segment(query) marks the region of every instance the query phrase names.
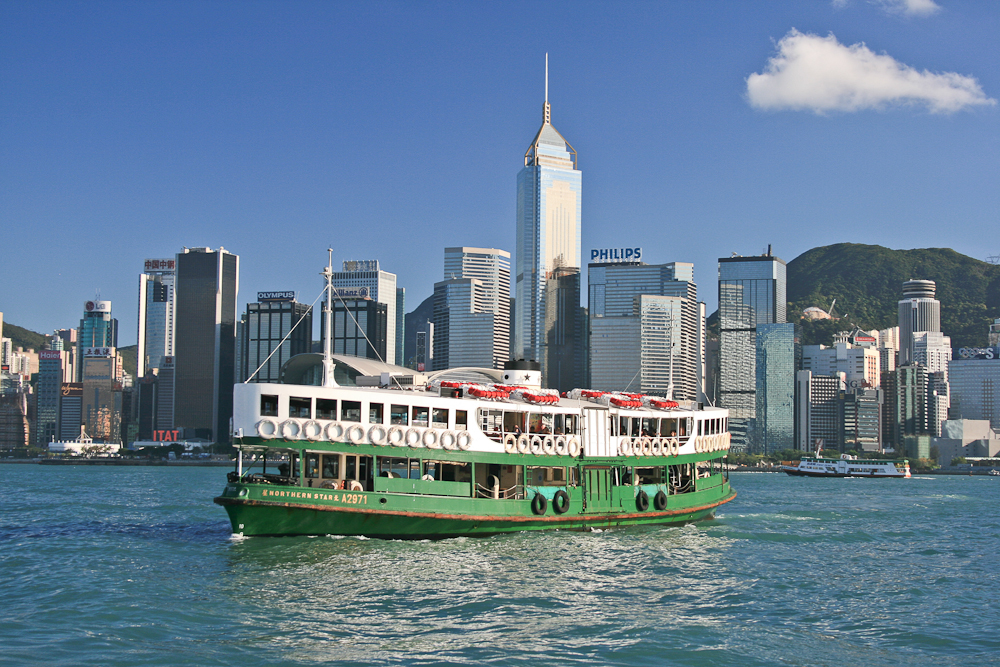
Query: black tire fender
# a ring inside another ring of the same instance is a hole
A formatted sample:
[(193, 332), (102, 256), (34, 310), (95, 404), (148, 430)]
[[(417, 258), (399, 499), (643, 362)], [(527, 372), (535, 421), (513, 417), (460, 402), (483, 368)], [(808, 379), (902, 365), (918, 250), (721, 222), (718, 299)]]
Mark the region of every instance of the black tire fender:
[(636, 498), (636, 506), (639, 511), (643, 512), (647, 510), (649, 506), (649, 499), (648, 494), (644, 491), (640, 490)]
[(564, 514), (569, 509), (570, 499), (568, 493), (564, 490), (561, 489), (555, 493), (552, 501), (553, 509), (557, 514)]
[(654, 498), (654, 508), (658, 511), (662, 511), (666, 508), (668, 499), (666, 494), (661, 490), (657, 492)]
[(541, 493), (537, 493), (532, 500), (531, 507), (534, 514), (539, 515), (543, 515), (546, 513), (548, 506), (548, 500)]

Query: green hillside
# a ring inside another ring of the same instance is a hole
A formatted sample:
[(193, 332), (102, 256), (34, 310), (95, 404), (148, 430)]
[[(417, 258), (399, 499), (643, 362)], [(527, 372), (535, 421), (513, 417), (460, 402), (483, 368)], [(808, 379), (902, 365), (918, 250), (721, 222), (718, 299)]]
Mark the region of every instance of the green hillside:
[(31, 349), (36, 351), (44, 349), (47, 338), (46, 336), (23, 328), (4, 320), (3, 327), (3, 337), (12, 339), (13, 350), (21, 347), (27, 350)]
[(829, 343), (832, 333), (857, 325), (865, 329), (886, 328), (898, 324), (897, 308), (903, 282), (910, 279), (933, 279), (937, 285), (936, 297), (941, 303), (941, 330), (952, 338), (953, 347), (986, 346), (989, 323), (1000, 314), (1000, 267), (942, 248), (896, 250), (870, 245), (843, 243), (811, 249), (787, 264), (788, 319), (793, 322), (805, 307), (816, 306), (828, 310), (834, 298), (839, 322), (820, 321), (804, 324), (804, 343)]

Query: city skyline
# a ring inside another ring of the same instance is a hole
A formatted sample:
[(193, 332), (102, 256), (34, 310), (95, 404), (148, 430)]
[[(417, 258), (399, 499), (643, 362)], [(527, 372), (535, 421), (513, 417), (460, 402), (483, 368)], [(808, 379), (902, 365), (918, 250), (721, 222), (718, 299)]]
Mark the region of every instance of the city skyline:
[[(897, 248), (946, 246), (980, 259), (999, 252), (978, 240), (998, 222), (997, 105), (998, 8), (941, 0), (938, 11), (907, 12), (905, 3), (844, 3), (748, 3), (718, 11), (721, 5), (550, 6), (460, 7), (443, 20), (434, 9), (387, 5), (384, 12), (345, 7), (257, 5), (238, 13), (234, 4), (108, 6), (4, 4), (1, 82), (4, 86), (0, 210), (11, 251), (0, 267), (0, 306), (8, 321), (42, 333), (73, 325), (78, 301), (94, 296), (120, 304), (120, 346), (136, 343), (136, 263), (147, 257), (172, 256), (184, 246), (226, 247), (243, 258), (240, 308), (258, 291), (294, 289), (308, 303), (319, 289), (316, 277), (331, 243), (341, 258), (377, 257), (417, 304), (432, 293), (440, 248), (458, 244), (514, 250), (516, 200), (511, 191), (524, 139), (536, 130), (545, 52), (552, 54), (550, 96), (562, 130), (582, 156), (589, 185), (581, 248), (643, 246), (656, 261), (694, 263), (696, 283), (714, 284), (717, 256), (759, 254), (768, 243), (789, 260), (810, 247), (851, 240)], [(833, 54), (847, 64), (840, 89), (816, 74), (815, 58)], [(566, 29), (558, 37), (543, 28), (557, 18)], [(878, 81), (874, 98), (851, 87)], [(484, 23), (496, 27), (486, 35), (463, 28)], [(704, 290), (709, 313), (717, 306), (713, 290)], [(915, 83), (903, 91), (897, 84), (907, 76)]]

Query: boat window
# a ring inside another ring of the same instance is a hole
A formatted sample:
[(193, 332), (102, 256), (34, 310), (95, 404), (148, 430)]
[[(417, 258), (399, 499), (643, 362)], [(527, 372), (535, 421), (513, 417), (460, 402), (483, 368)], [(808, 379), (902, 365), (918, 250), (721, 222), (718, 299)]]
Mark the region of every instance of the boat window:
[[(533, 486), (564, 486), (568, 484), (567, 475), (567, 471), (565, 467), (537, 467), (529, 466), (527, 469), (527, 484)], [(575, 467), (571, 470), (575, 473)]]
[(313, 453), (307, 453), (305, 457), (305, 474), (306, 478), (315, 478), (319, 477), (319, 454)]
[(455, 425), (456, 430), (466, 430), (468, 427), (468, 415), (467, 411), (463, 410), (456, 410)]
[(630, 418), (631, 424), (631, 435), (634, 437), (638, 437), (642, 435), (641, 426), (641, 419), (637, 417)]
[(620, 416), (618, 420), (618, 435), (625, 436), (629, 436), (629, 418), (624, 416)]
[(334, 455), (326, 454), (322, 456), (322, 477), (328, 479), (336, 479), (340, 477), (340, 455)]
[(428, 419), (429, 409), (426, 407), (414, 406), (412, 409), (412, 425), (425, 427), (428, 426)]
[(385, 477), (419, 479), (421, 475), (420, 470), (420, 460), (395, 457), (377, 457), (377, 466), (378, 476)]
[(311, 418), (311, 399), (302, 397), (289, 397), (289, 417), (308, 419)]
[(515, 412), (508, 411), (503, 413), (503, 431), (509, 433), (521, 433), (525, 432), (525, 413), (519, 411)]
[(384, 405), (380, 403), (369, 403), (369, 423), (376, 424), (383, 424), (383, 413)]
[(461, 463), (446, 461), (435, 461), (429, 460), (424, 462), (424, 474), (432, 476), (435, 480), (463, 482), (471, 482), (471, 466), (467, 463)]
[(278, 397), (274, 395), (261, 395), (260, 399), (260, 412), (261, 416), (277, 416), (278, 406)]
[(547, 434), (552, 432), (553, 424), (553, 415), (549, 414), (533, 413), (529, 417), (530, 433), (536, 433)]
[(390, 418), (391, 424), (396, 425), (401, 425), (405, 426), (408, 425), (408, 406), (402, 405), (396, 405), (391, 405)]
[(341, 418), (342, 421), (357, 422), (361, 422), (361, 405), (360, 401), (348, 401), (342, 401)]
[(692, 419), (690, 417), (679, 420), (679, 431), (677, 435), (681, 437), (685, 437), (690, 430), (691, 424)]
[(333, 420), (337, 420), (337, 400), (333, 399), (326, 399), (316, 398), (316, 419)]
[(578, 421), (579, 415), (567, 414), (565, 417), (565, 434), (569, 435), (578, 433)]
[(432, 411), (432, 420), (431, 425), (435, 428), (441, 428), (443, 429), (448, 427), (449, 415), (449, 410), (447, 409), (434, 408)]
[(499, 433), (503, 425), (503, 412), (499, 410), (494, 410), (480, 409), (480, 421), (483, 431), (487, 433)]
[(634, 473), (639, 476), (639, 484), (657, 484), (666, 483), (667, 480), (665, 467), (659, 466), (660, 467), (635, 468)]
[(644, 418), (642, 421), (642, 435), (654, 437), (658, 434), (657, 421), (655, 418)]
[(364, 486), (365, 490), (370, 490), (369, 480), (371, 476), (372, 457), (367, 456), (345, 455), (345, 469), (344, 480), (355, 480), (359, 482)]

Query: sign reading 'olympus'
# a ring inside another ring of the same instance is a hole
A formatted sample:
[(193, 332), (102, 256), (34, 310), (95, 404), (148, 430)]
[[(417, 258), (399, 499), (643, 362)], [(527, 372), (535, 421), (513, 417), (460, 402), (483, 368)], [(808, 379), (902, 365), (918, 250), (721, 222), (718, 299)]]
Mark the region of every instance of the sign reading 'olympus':
[(998, 358), (998, 348), (969, 348), (965, 347), (958, 350), (958, 354), (961, 359), (972, 359), (976, 358), (991, 359)]
[(641, 260), (642, 250), (639, 246), (634, 248), (591, 249), (591, 262), (636, 262)]
[(272, 292), (257, 292), (257, 298), (258, 302), (289, 301), (294, 301), (296, 294), (294, 291), (276, 291)]

